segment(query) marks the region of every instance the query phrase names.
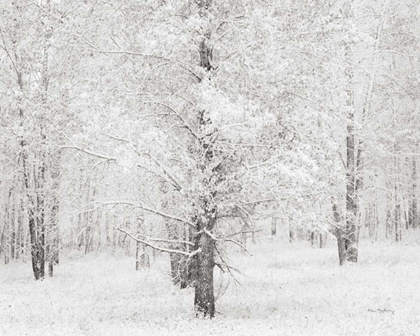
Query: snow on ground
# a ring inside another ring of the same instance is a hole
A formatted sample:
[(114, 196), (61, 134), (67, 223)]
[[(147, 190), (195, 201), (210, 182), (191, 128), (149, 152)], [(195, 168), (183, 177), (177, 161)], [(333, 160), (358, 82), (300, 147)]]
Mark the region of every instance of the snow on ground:
[[(220, 297), (217, 303), (218, 314), (213, 321), (195, 319), (193, 312), (193, 289), (178, 291), (167, 277), (167, 259), (161, 256), (149, 270), (134, 272), (134, 260), (126, 257), (98, 256), (91, 255), (85, 258), (64, 258), (56, 271), (55, 277), (35, 282), (32, 277), (29, 263), (15, 263), (0, 266), (0, 336), (39, 335), (183, 335), (382, 335), (420, 335), (420, 245), (404, 242), (398, 245), (363, 242), (360, 251), (360, 262), (356, 265), (338, 266), (336, 247), (332, 243), (327, 249), (313, 249), (305, 243), (290, 244), (278, 240), (264, 239), (251, 247), (252, 257), (233, 251), (231, 260), (245, 275), (237, 277), (242, 285), (234, 285), (232, 281), (224, 295)], [(216, 283), (218, 290), (221, 283), (220, 278)], [(226, 276), (222, 284), (228, 283)]]

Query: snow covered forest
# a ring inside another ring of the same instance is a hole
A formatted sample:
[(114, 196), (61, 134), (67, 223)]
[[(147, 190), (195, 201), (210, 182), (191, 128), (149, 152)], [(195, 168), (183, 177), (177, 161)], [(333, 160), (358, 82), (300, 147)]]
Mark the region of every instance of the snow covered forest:
[(0, 0), (0, 335), (420, 335), (420, 186), (420, 4), (418, 0), (317, 0), (299, 1), (231, 0), (115, 0)]

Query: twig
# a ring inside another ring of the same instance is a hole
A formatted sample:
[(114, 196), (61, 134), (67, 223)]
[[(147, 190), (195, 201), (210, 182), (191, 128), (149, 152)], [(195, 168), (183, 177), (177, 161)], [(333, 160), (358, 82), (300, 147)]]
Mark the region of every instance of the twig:
[(110, 138), (114, 140), (120, 141), (123, 142), (130, 143), (130, 141), (126, 139), (118, 137), (119, 136), (116, 136), (105, 133), (101, 131), (100, 130), (100, 134), (101, 134)]
[(232, 239), (224, 239), (225, 241), (234, 243), (235, 244), (239, 246), (244, 250), (251, 256), (253, 256), (250, 252), (244, 245), (239, 242), (236, 241)]
[(175, 109), (168, 105), (162, 102), (150, 101), (143, 101), (143, 103), (157, 104), (165, 107), (171, 111), (181, 120), (184, 125), (185, 128), (198, 140), (201, 138), (195, 132), (192, 128), (184, 119)]
[(242, 233), (254, 233), (263, 231), (263, 229), (259, 229), (257, 230), (249, 230), (243, 231), (243, 230), (236, 232), (232, 234), (227, 235), (226, 237), (232, 237)]

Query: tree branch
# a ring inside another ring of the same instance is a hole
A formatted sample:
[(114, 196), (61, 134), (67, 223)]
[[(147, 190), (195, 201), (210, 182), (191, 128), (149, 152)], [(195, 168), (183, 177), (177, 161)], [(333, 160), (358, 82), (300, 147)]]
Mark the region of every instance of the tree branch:
[(108, 161), (112, 161), (116, 162), (117, 160), (117, 159), (113, 157), (109, 157), (102, 154), (96, 153), (92, 151), (85, 149), (74, 145), (72, 146), (61, 146), (61, 148), (66, 149), (74, 149), (80, 151), (89, 155), (94, 156), (99, 158), (104, 159)]
[(196, 250), (190, 253), (180, 250), (163, 248), (152, 244), (144, 240), (138, 238), (134, 236), (130, 233), (129, 232), (118, 227), (114, 227), (115, 230), (119, 231), (124, 233), (134, 240), (141, 243), (145, 244), (145, 245), (162, 252), (171, 253), (176, 253), (184, 255), (190, 258), (194, 257), (196, 255), (201, 252), (201, 249)]
[(143, 101), (143, 103), (147, 103), (161, 105), (165, 107), (175, 114), (182, 122), (183, 123), (185, 128), (198, 140), (201, 138), (195, 133), (195, 132), (192, 128), (184, 119), (175, 109), (168, 105), (162, 102), (150, 101)]
[(228, 242), (231, 242), (239, 246), (244, 250), (251, 256), (253, 256), (251, 252), (242, 244), (239, 242), (232, 239), (229, 239), (225, 238), (224, 240)]
[(173, 244), (186, 244), (192, 246), (194, 246), (194, 243), (188, 242), (189, 241), (175, 240), (164, 239), (158, 238), (154, 238), (146, 236), (142, 234), (137, 234), (137, 238), (139, 236), (148, 241), (152, 241), (168, 243)]
[(163, 217), (184, 223), (194, 228), (196, 228), (195, 224), (185, 219), (165, 213), (159, 211), (148, 207), (143, 204), (145, 203), (140, 202), (140, 204), (136, 204), (132, 202), (126, 201), (117, 201), (115, 202), (98, 202), (104, 205), (116, 205), (120, 204), (125, 205), (129, 205), (134, 207), (139, 206), (144, 210), (158, 215)]

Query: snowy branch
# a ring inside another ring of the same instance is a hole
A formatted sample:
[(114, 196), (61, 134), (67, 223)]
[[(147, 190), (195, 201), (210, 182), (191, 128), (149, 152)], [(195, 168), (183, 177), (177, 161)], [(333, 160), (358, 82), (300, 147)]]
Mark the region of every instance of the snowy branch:
[(196, 228), (195, 224), (185, 219), (153, 209), (146, 206), (142, 203), (138, 204), (132, 202), (126, 201), (117, 201), (113, 202), (101, 202), (102, 205), (119, 205), (117, 204), (123, 205), (127, 205), (135, 207), (139, 207), (148, 212), (170, 219), (184, 223), (194, 228)]
[(206, 234), (215, 241), (224, 241), (231, 242), (239, 246), (243, 249), (250, 255), (252, 256), (252, 255), (246, 247), (242, 244), (232, 239), (222, 238), (218, 238), (212, 233), (205, 228), (201, 231)]
[(61, 146), (61, 148), (66, 149), (74, 149), (82, 152), (89, 155), (106, 160), (116, 162), (117, 160), (116, 158), (112, 157), (106, 156), (103, 154), (98, 153), (76, 146), (72, 145), (74, 146)]
[(196, 255), (201, 252), (201, 249), (196, 250), (190, 253), (180, 250), (164, 248), (159, 246), (154, 245), (148, 242), (147, 241), (134, 236), (134, 235), (125, 230), (118, 227), (114, 227), (114, 229), (126, 234), (127, 235), (134, 240), (141, 243), (145, 244), (145, 245), (162, 252), (171, 253), (175, 253), (184, 255), (190, 258), (194, 257)]
[(182, 122), (183, 123), (185, 128), (198, 140), (199, 140), (199, 136), (197, 134), (192, 128), (185, 120), (175, 109), (168, 105), (162, 102), (154, 101), (143, 101), (143, 103), (147, 103), (161, 105), (165, 107), (175, 114)]
[(146, 58), (150, 58), (159, 59), (165, 61), (169, 64), (175, 63), (179, 65), (183, 69), (187, 71), (195, 77), (199, 82), (203, 79), (192, 70), (181, 62), (164, 56), (152, 54), (143, 53), (134, 51), (120, 50), (103, 50), (96, 46), (91, 43), (84, 38), (80, 36), (77, 37), (89, 46), (91, 50), (99, 53), (106, 54), (138, 56)]
[(226, 237), (224, 240), (228, 242), (234, 243), (235, 244), (239, 246), (251, 256), (252, 256), (252, 253), (245, 247), (246, 246), (237, 241), (232, 239), (227, 239)]
[(142, 234), (137, 233), (137, 237), (141, 236), (140, 237), (145, 240), (150, 241), (161, 242), (173, 244), (184, 244), (192, 246), (194, 246), (194, 244), (190, 242), (186, 241), (178, 240), (171, 240), (167, 239), (155, 238), (149, 237)]

